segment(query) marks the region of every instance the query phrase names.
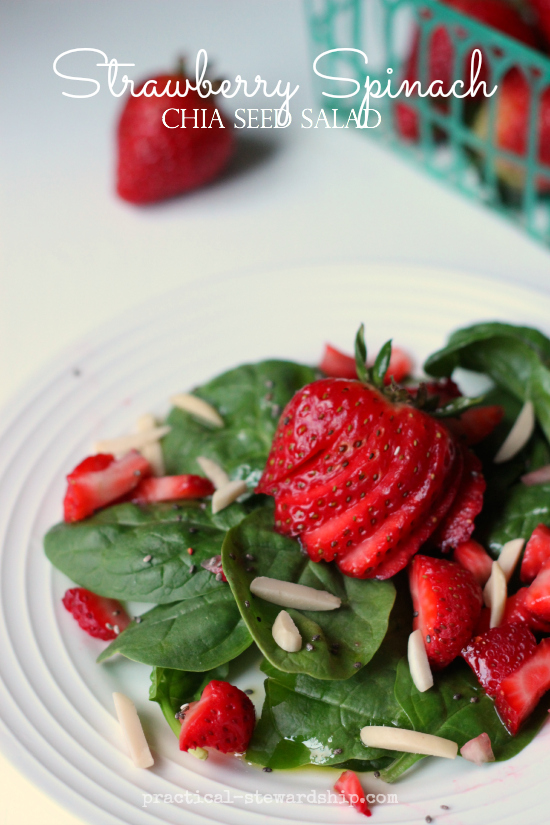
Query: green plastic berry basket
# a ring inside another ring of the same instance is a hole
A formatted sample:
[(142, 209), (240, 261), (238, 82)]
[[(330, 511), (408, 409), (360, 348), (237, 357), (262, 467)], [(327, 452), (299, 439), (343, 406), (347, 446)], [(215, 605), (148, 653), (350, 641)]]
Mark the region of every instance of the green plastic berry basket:
[[(487, 88), (499, 87), (493, 97), (475, 100), (452, 97), (442, 106), (440, 98), (401, 97), (372, 99), (369, 105), (381, 114), (381, 122), (376, 128), (360, 129), (365, 134), (382, 140), (402, 155), (465, 194), (489, 206), (518, 225), (534, 237), (550, 247), (550, 57), (434, 0), (305, 0), (313, 57), (333, 49), (359, 49), (368, 55), (368, 66), (356, 51), (341, 51), (325, 56), (318, 64), (319, 72), (335, 78), (355, 78), (362, 86), (367, 76), (385, 86), (391, 77), (393, 93), (406, 75), (414, 42), (418, 38), (416, 76), (425, 91), (435, 77), (428, 64), (435, 39), (444, 27), (451, 45), (452, 79), (470, 80), (464, 69), (474, 48), (480, 48), (487, 71)], [(364, 89), (351, 98), (333, 98), (325, 95), (350, 92), (353, 86), (348, 82), (316, 78), (321, 105), (333, 121), (335, 107), (340, 124), (350, 122), (351, 109), (358, 112)], [(502, 123), (510, 109), (517, 120), (517, 106), (521, 111), (518, 121), (501, 134)], [(503, 89), (510, 80), (516, 97), (506, 101)], [(407, 108), (408, 129), (404, 125), (399, 106)]]

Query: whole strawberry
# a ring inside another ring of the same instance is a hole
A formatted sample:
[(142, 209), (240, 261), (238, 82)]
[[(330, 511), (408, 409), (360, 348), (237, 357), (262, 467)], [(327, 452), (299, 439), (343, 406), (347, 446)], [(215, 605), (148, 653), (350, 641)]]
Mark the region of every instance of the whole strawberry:
[(412, 560), (409, 570), (409, 579), (415, 617), (413, 623), (413, 629), (420, 628), (423, 635), (428, 658), (432, 667), (438, 669), (445, 667), (458, 656), (470, 640), (479, 618), (482, 605), (482, 591), (472, 573), (458, 564), (447, 560), (418, 555)]
[[(366, 371), (361, 380), (330, 378), (315, 381), (296, 394), (283, 412), (257, 491), (275, 497), (276, 530), (284, 534), (298, 537), (313, 561), (335, 561), (343, 574), (358, 578), (389, 578), (403, 568), (426, 540), (437, 533), (437, 542), (446, 550), (469, 539), (475, 518), (482, 505), (484, 483), (476, 458), (460, 445), (441, 421), (407, 402), (395, 402), (381, 391), (391, 352), (385, 348), (385, 356), (368, 372), (358, 359), (358, 373)], [(410, 394), (402, 390), (403, 398), (412, 402)]]
[[(195, 90), (189, 90), (186, 96), (132, 96), (127, 99), (119, 122), (117, 135), (118, 155), (116, 188), (120, 197), (132, 203), (143, 204), (160, 201), (202, 186), (217, 177), (224, 169), (233, 153), (234, 141), (232, 128), (218, 109), (219, 119), (216, 114), (216, 98), (200, 96)], [(170, 94), (174, 95), (178, 81), (180, 91), (185, 91), (186, 84), (183, 72), (156, 76), (150, 80), (156, 81), (156, 89), (160, 91), (168, 88)], [(185, 128), (181, 128), (182, 120), (181, 109), (185, 109)], [(169, 109), (176, 109), (167, 113), (163, 124), (163, 115)], [(144, 88), (144, 83), (136, 91), (136, 95)]]

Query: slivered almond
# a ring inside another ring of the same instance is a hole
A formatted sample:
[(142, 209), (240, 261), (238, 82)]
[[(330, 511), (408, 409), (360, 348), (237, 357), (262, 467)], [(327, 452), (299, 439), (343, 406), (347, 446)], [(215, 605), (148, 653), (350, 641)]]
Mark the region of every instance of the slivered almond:
[(512, 458), (525, 446), (532, 434), (535, 426), (535, 415), (533, 401), (527, 401), (523, 406), (512, 428), (505, 439), (494, 458), (494, 462), (498, 464), (508, 461)]
[(135, 705), (126, 695), (118, 692), (114, 692), (113, 697), (116, 713), (125, 737), (131, 757), (136, 767), (145, 768), (151, 767), (154, 763)]
[(225, 471), (214, 461), (204, 456), (199, 456), (196, 460), (203, 473), (214, 485), (216, 489), (221, 489), (229, 483), (229, 477)]
[(361, 729), (360, 734), (363, 744), (369, 747), (386, 749), (453, 759), (457, 757), (458, 749), (457, 743), (444, 738), (411, 730), (396, 728), (389, 726), (366, 726)]
[(408, 642), (408, 661), (412, 680), (416, 687), (420, 692), (424, 692), (433, 686), (434, 682), (421, 630), (417, 629), (410, 634)]
[(244, 493), (248, 490), (246, 482), (239, 480), (235, 480), (228, 483), (215, 491), (212, 497), (212, 513), (215, 514), (223, 509), (232, 503)]
[(525, 541), (524, 539), (519, 538), (508, 541), (504, 544), (501, 552), (498, 558), (498, 563), (504, 574), (508, 583), (519, 560)]
[(301, 610), (326, 611), (341, 607), (341, 600), (329, 592), (290, 582), (262, 576), (256, 578), (251, 582), (250, 589), (253, 594), (269, 602), (282, 606)]
[(493, 561), (491, 574), (484, 589), (483, 594), (485, 605), (491, 608), (490, 627), (499, 627), (503, 617), (507, 598), (507, 584), (505, 575), (497, 561)]
[(295, 623), (289, 614), (284, 609), (279, 613), (273, 625), (272, 630), (273, 639), (279, 647), (286, 651), (291, 653), (298, 652), (302, 646), (302, 637)]
[[(154, 476), (161, 477), (165, 475), (165, 465), (163, 453), (161, 445), (159, 441), (154, 441), (142, 447), (140, 451), (144, 458), (148, 461), (152, 468)], [(157, 424), (152, 414), (147, 413), (140, 416), (136, 423), (136, 429), (138, 433), (146, 432), (155, 428)]]
[(133, 434), (111, 439), (96, 441), (93, 448), (95, 453), (111, 453), (117, 455), (124, 454), (133, 449), (141, 451), (147, 445), (157, 441), (166, 435), (172, 429), (168, 426), (164, 425), (139, 432)]
[(202, 421), (216, 427), (223, 427), (225, 423), (219, 414), (210, 404), (194, 395), (186, 393), (180, 393), (175, 395), (170, 399), (172, 404), (198, 418)]

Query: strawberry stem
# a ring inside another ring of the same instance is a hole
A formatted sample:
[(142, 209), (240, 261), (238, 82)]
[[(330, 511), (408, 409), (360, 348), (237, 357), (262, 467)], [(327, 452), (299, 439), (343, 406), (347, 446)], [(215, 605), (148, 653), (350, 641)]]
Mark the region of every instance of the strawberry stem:
[(369, 371), (366, 366), (367, 354), (365, 339), (365, 331), (364, 324), (361, 324), (356, 336), (355, 343), (355, 358), (357, 375), (360, 381), (364, 383), (370, 383)]

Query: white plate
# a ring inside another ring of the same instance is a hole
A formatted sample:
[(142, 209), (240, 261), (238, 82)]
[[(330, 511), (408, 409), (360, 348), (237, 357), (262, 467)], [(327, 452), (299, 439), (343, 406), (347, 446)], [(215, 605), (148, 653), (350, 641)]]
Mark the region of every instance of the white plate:
[[(98, 667), (94, 660), (102, 644), (82, 634), (59, 602), (68, 581), (50, 567), (42, 552), (42, 537), (49, 526), (60, 518), (65, 474), (88, 452), (92, 440), (127, 432), (141, 411), (167, 412), (169, 395), (197, 384), (235, 364), (270, 356), (317, 362), (325, 339), (350, 350), (358, 323), (364, 319), (371, 352), (389, 336), (415, 353), (418, 363), (442, 343), (452, 328), (480, 319), (503, 319), (550, 329), (550, 297), (522, 288), (446, 271), (374, 266), (344, 265), (247, 274), (199, 282), (132, 312), (77, 345), (42, 372), (4, 413), (0, 423), (0, 594), (2, 614), (0, 629), (0, 730), (4, 751), (32, 780), (83, 819), (95, 825), (216, 822), (230, 825), (359, 822), (359, 815), (347, 806), (244, 798), (246, 793), (308, 794), (325, 792), (335, 782), (336, 771), (313, 768), (267, 774), (234, 758), (215, 755), (203, 763), (181, 753), (157, 706), (147, 701), (148, 668), (121, 659)], [(396, 793), (400, 803), (376, 805), (377, 822), (419, 823), (428, 815), (449, 825), (548, 823), (549, 727), (513, 761), (477, 768), (459, 759), (452, 763), (427, 759), (391, 789), (365, 774), (368, 791)], [(114, 715), (111, 690), (121, 689), (135, 700), (155, 752), (156, 766), (150, 771), (135, 770), (127, 756)], [(230, 803), (176, 799), (186, 789), (193, 794), (219, 794)], [(243, 673), (237, 684), (259, 687), (257, 675)], [(144, 794), (172, 795), (175, 800), (144, 803)]]

